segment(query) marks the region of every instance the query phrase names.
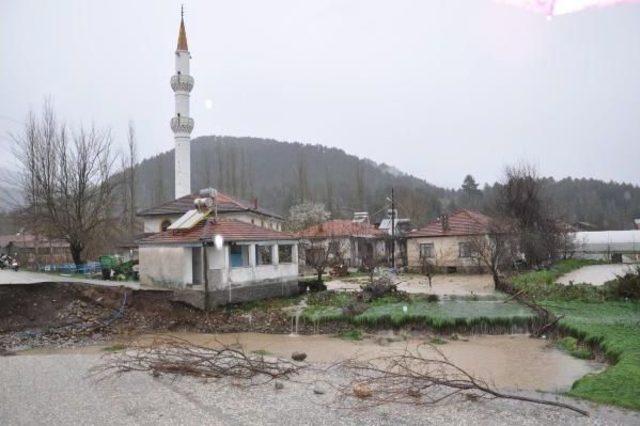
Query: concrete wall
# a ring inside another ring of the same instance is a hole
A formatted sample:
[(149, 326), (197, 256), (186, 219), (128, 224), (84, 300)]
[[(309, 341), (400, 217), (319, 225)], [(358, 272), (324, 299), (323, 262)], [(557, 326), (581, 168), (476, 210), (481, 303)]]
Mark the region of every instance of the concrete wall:
[(140, 274), (140, 282), (144, 285), (151, 285), (174, 288), (181, 288), (192, 282), (192, 268), (191, 247), (165, 246), (142, 246), (139, 250)]
[(408, 267), (410, 270), (419, 271), (421, 267), (420, 250), (420, 244), (433, 243), (435, 257), (430, 259), (437, 268), (443, 268), (454, 267), (461, 272), (476, 272), (482, 269), (477, 260), (470, 258), (463, 258), (459, 257), (459, 243), (468, 241), (469, 237), (449, 236), (447, 237), (420, 237), (407, 239), (407, 255)]

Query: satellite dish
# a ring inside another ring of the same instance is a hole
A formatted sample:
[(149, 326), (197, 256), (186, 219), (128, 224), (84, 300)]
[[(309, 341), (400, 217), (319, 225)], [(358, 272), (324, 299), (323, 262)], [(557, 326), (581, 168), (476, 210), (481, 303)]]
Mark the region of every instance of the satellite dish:
[(224, 238), (220, 235), (218, 234), (213, 237), (213, 239), (214, 247), (219, 250), (220, 249), (222, 248), (224, 243)]

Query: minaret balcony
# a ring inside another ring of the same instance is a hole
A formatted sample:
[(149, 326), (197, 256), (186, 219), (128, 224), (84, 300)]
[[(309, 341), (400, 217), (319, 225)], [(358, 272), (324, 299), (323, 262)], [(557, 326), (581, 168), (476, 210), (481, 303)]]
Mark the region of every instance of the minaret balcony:
[(194, 125), (194, 120), (189, 117), (176, 116), (172, 118), (170, 122), (171, 128), (174, 133), (184, 133), (189, 134), (192, 132)]
[(172, 88), (174, 92), (179, 91), (190, 92), (193, 88), (194, 84), (194, 80), (192, 76), (183, 74), (176, 74), (171, 77), (170, 83)]

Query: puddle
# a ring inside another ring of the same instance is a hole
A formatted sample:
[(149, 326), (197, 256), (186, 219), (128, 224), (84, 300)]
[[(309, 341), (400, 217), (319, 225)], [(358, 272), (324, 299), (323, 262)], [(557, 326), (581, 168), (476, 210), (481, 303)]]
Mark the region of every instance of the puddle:
[[(574, 381), (587, 374), (602, 370), (605, 366), (599, 363), (574, 358), (559, 350), (549, 346), (549, 341), (529, 338), (528, 335), (497, 335), (495, 336), (470, 336), (458, 341), (453, 341), (437, 346), (450, 360), (472, 374), (500, 388), (556, 392), (569, 390)], [(387, 342), (380, 334), (377, 339), (371, 338), (353, 342), (325, 335), (302, 335), (298, 336), (252, 333), (220, 334), (172, 333), (168, 335), (179, 337), (204, 346), (216, 346), (220, 344), (240, 344), (248, 351), (258, 351), (262, 354), (288, 357), (295, 351), (305, 351), (308, 362), (331, 363), (354, 357), (365, 359), (398, 353), (407, 349), (414, 350), (426, 340), (412, 337), (405, 341), (392, 341), (382, 345), (378, 343), (381, 339)], [(142, 336), (141, 341), (150, 343), (154, 335)], [(80, 348), (82, 352), (90, 353), (97, 350), (93, 348)], [(62, 351), (48, 350), (34, 353), (59, 353)]]
[[(590, 361), (577, 359), (549, 345), (549, 341), (530, 338), (526, 335), (471, 336), (437, 346), (451, 361), (470, 373), (500, 388), (559, 392), (568, 390), (575, 381), (584, 375), (602, 370), (606, 365)], [(391, 332), (381, 334), (359, 341), (349, 341), (326, 335), (292, 335), (251, 333), (205, 334), (187, 332), (143, 336), (136, 340), (143, 343), (151, 342), (156, 336), (175, 336), (203, 346), (240, 344), (247, 350), (288, 358), (295, 351), (302, 351), (308, 354), (307, 362), (332, 363), (350, 358), (367, 359), (401, 352), (407, 349), (414, 350), (425, 342), (428, 337), (422, 339), (413, 337), (403, 340)], [(33, 349), (19, 353), (26, 355), (68, 354), (105, 354), (104, 348), (112, 345), (54, 349)]]

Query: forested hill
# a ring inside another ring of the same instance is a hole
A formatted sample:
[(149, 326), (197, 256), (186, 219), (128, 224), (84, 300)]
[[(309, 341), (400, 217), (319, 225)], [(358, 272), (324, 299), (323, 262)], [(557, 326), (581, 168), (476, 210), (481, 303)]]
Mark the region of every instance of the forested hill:
[[(323, 202), (335, 217), (351, 217), (354, 211), (368, 211), (374, 216), (379, 216), (384, 210), (392, 185), (395, 189), (399, 212), (402, 217), (408, 216), (418, 225), (456, 207), (469, 207), (483, 210), (497, 185), (474, 189), (466, 185), (466, 189), (450, 190), (432, 185), (421, 179), (405, 174), (390, 166), (350, 155), (339, 149), (249, 137), (207, 136), (192, 140), (192, 187), (193, 191), (210, 186), (244, 199), (258, 198), (261, 205), (285, 215), (290, 207), (303, 201)], [(633, 219), (640, 217), (640, 187), (626, 184), (588, 179), (564, 179), (557, 181), (546, 177), (545, 182), (546, 192), (559, 214), (569, 223), (585, 221), (604, 229), (627, 229), (633, 227)], [(137, 168), (137, 208), (145, 208), (171, 199), (173, 195), (174, 168), (173, 150), (143, 161)], [(468, 171), (460, 170), (460, 183)]]
[[(339, 149), (322, 146), (280, 142), (266, 139), (207, 136), (192, 140), (191, 163), (192, 174), (191, 185), (193, 191), (210, 186), (244, 199), (258, 198), (260, 205), (285, 215), (290, 207), (303, 201), (323, 202), (334, 217), (351, 217), (354, 211), (368, 211), (372, 214), (382, 212), (393, 185), (402, 214), (422, 222), (441, 213), (455, 195), (455, 191), (439, 188), (420, 179), (405, 174), (389, 166), (350, 155)], [(155, 157), (142, 161), (137, 170), (138, 188), (138, 208), (144, 208), (170, 199), (173, 195), (174, 166), (173, 151), (169, 151)]]

